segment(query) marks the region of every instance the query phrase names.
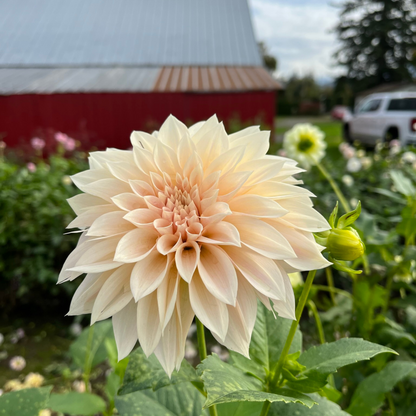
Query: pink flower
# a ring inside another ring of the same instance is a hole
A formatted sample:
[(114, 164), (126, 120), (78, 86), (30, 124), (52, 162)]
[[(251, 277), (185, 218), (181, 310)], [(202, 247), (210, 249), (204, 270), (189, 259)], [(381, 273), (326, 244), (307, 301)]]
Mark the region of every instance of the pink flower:
[(31, 145), (33, 149), (38, 150), (42, 150), (45, 146), (45, 142), (44, 140), (37, 137), (31, 139)]
[(57, 132), (55, 135), (55, 139), (58, 143), (62, 144), (65, 150), (68, 151), (72, 151), (75, 149), (76, 145), (76, 141), (65, 134), (60, 132)]
[(56, 141), (64, 145), (66, 142), (68, 138), (69, 137), (65, 134), (60, 132), (56, 132), (54, 136)]
[(65, 150), (69, 151), (73, 151), (75, 149), (76, 145), (76, 143), (74, 139), (67, 137), (67, 141), (63, 144), (65, 149)]
[(34, 172), (35, 172), (37, 168), (36, 169), (36, 165), (32, 162), (28, 162), (26, 166), (29, 171), (33, 173)]

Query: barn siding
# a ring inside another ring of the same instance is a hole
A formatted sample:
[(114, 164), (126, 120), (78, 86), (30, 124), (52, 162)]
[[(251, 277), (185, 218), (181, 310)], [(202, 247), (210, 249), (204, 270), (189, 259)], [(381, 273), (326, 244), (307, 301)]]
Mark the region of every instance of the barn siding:
[(184, 122), (195, 122), (206, 119), (216, 112), (219, 120), (227, 121), (238, 116), (242, 122), (258, 123), (260, 118), (269, 128), (273, 128), (275, 101), (275, 91), (250, 91), (235, 93), (105, 93), (43, 95), (39, 94), (0, 96), (0, 134), (6, 134), (5, 141), (10, 147), (27, 144), (31, 137), (44, 135), (52, 131), (62, 131), (82, 142), (84, 148), (89, 148), (93, 145), (99, 148), (111, 147), (126, 148), (130, 146), (129, 137), (132, 130), (141, 130), (150, 131), (159, 128), (164, 119), (171, 113)]

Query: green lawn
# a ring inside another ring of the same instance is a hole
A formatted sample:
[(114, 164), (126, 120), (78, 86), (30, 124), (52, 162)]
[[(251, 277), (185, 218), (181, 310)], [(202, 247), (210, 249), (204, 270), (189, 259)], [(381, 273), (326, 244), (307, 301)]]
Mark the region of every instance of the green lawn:
[(323, 116), (319, 117), (277, 117), (275, 120), (275, 132), (278, 142), (271, 144), (270, 153), (274, 153), (281, 148), (281, 143), (284, 133), (294, 126), (295, 124), (307, 122), (319, 127), (325, 134), (326, 140), (328, 144), (328, 147), (336, 147), (342, 142), (342, 123), (334, 120), (327, 116)]

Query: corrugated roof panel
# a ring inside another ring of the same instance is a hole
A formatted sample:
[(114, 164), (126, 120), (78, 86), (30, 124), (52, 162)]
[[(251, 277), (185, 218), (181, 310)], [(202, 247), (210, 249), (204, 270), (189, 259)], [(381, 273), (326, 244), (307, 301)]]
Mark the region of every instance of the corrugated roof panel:
[(127, 68), (123, 67), (107, 68), (0, 68), (0, 95), (25, 94), (38, 93), (38, 94), (86, 92), (145, 92), (152, 91), (156, 81), (160, 72), (160, 68)]
[(261, 59), (253, 32), (247, 0), (50, 0), (1, 0), (0, 5), (0, 66), (187, 66), (243, 65), (248, 66), (261, 65)]
[(187, 92), (232, 91), (269, 90), (279, 89), (280, 85), (275, 81), (267, 71), (262, 68), (254, 67), (224, 67), (186, 67), (182, 68), (174, 67), (163, 67), (155, 82), (153, 90), (157, 92)]

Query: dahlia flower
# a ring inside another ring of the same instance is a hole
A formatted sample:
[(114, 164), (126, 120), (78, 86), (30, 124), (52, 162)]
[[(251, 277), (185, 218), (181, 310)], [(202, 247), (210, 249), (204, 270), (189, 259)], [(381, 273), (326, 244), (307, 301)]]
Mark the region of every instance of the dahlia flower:
[(318, 128), (308, 123), (301, 123), (296, 125), (286, 133), (285, 132), (283, 145), (284, 149), (289, 157), (294, 159), (300, 163), (303, 167), (307, 169), (316, 164), (325, 156), (326, 143), (324, 139), (324, 133)]
[(132, 150), (126, 151), (111, 149), (90, 153), (90, 169), (72, 177), (73, 183), (84, 192), (68, 200), (78, 217), (68, 227), (82, 229), (78, 245), (65, 262), (57, 283), (73, 280), (85, 272), (86, 277), (78, 288), (71, 303), (69, 315), (91, 313), (91, 323), (111, 317), (120, 360), (128, 355), (138, 340), (146, 355), (155, 354), (168, 374), (179, 368), (185, 352), (187, 334), (195, 315), (222, 345), (247, 356), (257, 310), (257, 299), (284, 318), (295, 319), (295, 301), (288, 273), (325, 267), (328, 263), (321, 253), (324, 248), (316, 243), (312, 233), (328, 229), (327, 221), (313, 209), (310, 191), (297, 186), (301, 182), (292, 176), (302, 171), (292, 159), (266, 155), (269, 145), (269, 133), (252, 126), (229, 136), (216, 116), (188, 128), (170, 115), (159, 131), (152, 134), (133, 132), (131, 136)]

